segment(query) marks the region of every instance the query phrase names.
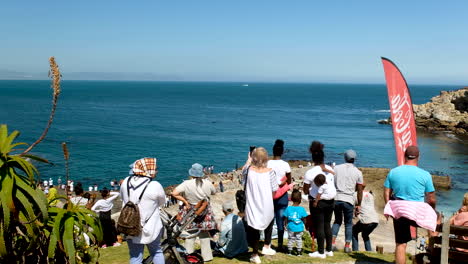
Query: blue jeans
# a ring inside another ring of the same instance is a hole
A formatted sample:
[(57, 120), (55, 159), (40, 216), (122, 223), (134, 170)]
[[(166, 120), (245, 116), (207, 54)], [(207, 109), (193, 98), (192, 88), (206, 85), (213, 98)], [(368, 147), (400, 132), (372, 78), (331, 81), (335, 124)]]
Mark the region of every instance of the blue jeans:
[(352, 222), (354, 210), (354, 206), (351, 204), (347, 202), (341, 201), (335, 201), (335, 206), (334, 210), (335, 218), (332, 228), (332, 231), (333, 237), (336, 237), (338, 233), (341, 226), (343, 220), (343, 216), (344, 216), (345, 228), (345, 242), (349, 242), (348, 243), (352, 241), (352, 232), (353, 224)]
[[(152, 242), (146, 245), (153, 260), (153, 263), (158, 264), (164, 264), (165, 262), (164, 256), (161, 248), (160, 241), (163, 232), (161, 229), (161, 231), (157, 238)], [(138, 244), (134, 243), (130, 238), (127, 242), (129, 250), (130, 256), (130, 264), (141, 264), (143, 261), (144, 248), (145, 244)]]
[(353, 251), (357, 251), (359, 250), (359, 246), (358, 237), (359, 233), (362, 232), (362, 238), (363, 238), (366, 251), (372, 251), (371, 240), (370, 242), (369, 234), (376, 228), (378, 224), (376, 223), (364, 224), (359, 221), (359, 222), (354, 225), (352, 229), (353, 237), (352, 245), (352, 249)]
[(284, 195), (274, 201), (274, 211), (277, 229), (278, 239), (278, 247), (281, 248), (283, 244), (284, 230), (284, 212), (285, 210), (288, 206), (288, 196), (287, 191)]

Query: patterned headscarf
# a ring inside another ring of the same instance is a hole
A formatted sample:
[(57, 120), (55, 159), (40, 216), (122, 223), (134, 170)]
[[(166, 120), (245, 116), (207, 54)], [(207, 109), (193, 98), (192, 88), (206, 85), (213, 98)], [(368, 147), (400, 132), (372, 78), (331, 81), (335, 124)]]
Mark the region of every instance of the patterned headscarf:
[(141, 176), (154, 177), (156, 173), (156, 158), (143, 158), (136, 161), (132, 164), (130, 165), (131, 169), (130, 172), (132, 175)]

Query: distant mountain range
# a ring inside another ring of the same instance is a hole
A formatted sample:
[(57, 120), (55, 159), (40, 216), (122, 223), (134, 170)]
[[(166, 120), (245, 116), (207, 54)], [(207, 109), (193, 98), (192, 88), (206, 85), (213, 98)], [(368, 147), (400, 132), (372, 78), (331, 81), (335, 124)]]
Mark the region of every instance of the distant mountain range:
[[(186, 81), (179, 76), (173, 75), (160, 75), (153, 73), (134, 73), (112, 72), (73, 72), (69, 73), (64, 73), (62, 77), (66, 80), (128, 80), (151, 81)], [(36, 73), (22, 72), (6, 70), (0, 70), (0, 80), (42, 80), (48, 79), (48, 73)]]

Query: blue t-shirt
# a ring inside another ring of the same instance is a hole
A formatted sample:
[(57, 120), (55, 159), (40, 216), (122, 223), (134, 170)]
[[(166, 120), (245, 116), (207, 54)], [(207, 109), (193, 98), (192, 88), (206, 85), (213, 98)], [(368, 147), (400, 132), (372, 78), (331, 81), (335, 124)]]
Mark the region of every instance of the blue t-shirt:
[(300, 232), (304, 231), (304, 224), (302, 220), (302, 218), (303, 218), (307, 217), (307, 213), (303, 207), (299, 206), (288, 206), (284, 212), (284, 217), (286, 217), (288, 222), (287, 227), (289, 231), (294, 232)]
[(431, 192), (435, 191), (432, 180), (432, 176), (426, 171), (416, 166), (408, 165), (401, 165), (391, 170), (387, 176), (386, 181), (385, 179), (384, 187), (392, 189), (393, 193), (396, 197), (404, 200), (424, 202), (425, 193)]

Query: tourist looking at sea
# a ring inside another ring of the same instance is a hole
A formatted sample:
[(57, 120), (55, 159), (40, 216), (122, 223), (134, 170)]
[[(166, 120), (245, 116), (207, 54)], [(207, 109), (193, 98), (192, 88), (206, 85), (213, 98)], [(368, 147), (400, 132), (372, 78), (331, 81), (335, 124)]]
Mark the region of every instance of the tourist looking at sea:
[[(191, 179), (183, 182), (174, 189), (171, 195), (183, 203), (183, 208), (181, 214), (182, 218), (186, 214), (191, 207), (196, 205), (201, 201), (210, 199), (210, 196), (215, 194), (216, 190), (213, 184), (209, 180), (204, 178), (204, 170), (202, 165), (198, 163), (194, 163), (188, 172)], [(211, 205), (207, 206), (205, 215), (201, 221), (194, 221), (185, 229), (190, 230), (199, 229), (198, 237), (201, 245), (201, 253), (204, 261), (211, 261), (213, 258), (210, 242), (210, 236), (209, 231), (215, 229), (217, 227)], [(186, 239), (185, 244), (185, 248), (189, 254), (193, 253), (195, 250), (194, 246), (196, 237)]]
[(247, 252), (248, 250), (246, 235), (243, 222), (240, 216), (233, 214), (234, 207), (231, 201), (227, 201), (222, 206), (222, 210), (225, 216), (221, 223), (219, 239), (216, 245), (218, 250), (225, 256), (229, 258), (233, 258), (239, 254)]
[[(406, 250), (407, 242), (412, 240), (411, 232), (410, 230), (411, 226), (421, 226), (426, 224), (435, 228), (437, 216), (434, 210), (436, 203), (435, 189), (432, 180), (432, 176), (426, 171), (418, 167), (418, 162), (420, 154), (419, 150), (417, 146), (409, 146), (405, 152), (405, 164), (390, 170), (384, 183), (384, 198), (387, 205), (384, 210), (385, 214), (391, 213), (394, 217), (393, 221), (396, 247), (395, 252), (395, 260), (396, 264), (402, 264), (406, 263)], [(412, 219), (405, 212), (416, 211), (422, 212)], [(410, 203), (407, 201), (414, 202), (420, 203)]]
[[(333, 237), (332, 242), (333, 246), (332, 247), (333, 251), (337, 251), (336, 244), (336, 239), (344, 217), (345, 229), (345, 245), (344, 250), (347, 254), (351, 252), (351, 248), (350, 246), (352, 239), (353, 220), (354, 210), (356, 210), (356, 214), (359, 214), (362, 198), (362, 191), (363, 177), (362, 173), (354, 164), (357, 155), (355, 151), (350, 149), (345, 152), (344, 155), (345, 163), (338, 165), (334, 168), (335, 174), (334, 180), (335, 180), (336, 193), (334, 213), (335, 219), (332, 228), (332, 233)], [(355, 203), (353, 195), (356, 191), (357, 189), (357, 199), (356, 208), (354, 205)]]
[[(364, 241), (365, 249), (367, 251), (372, 251), (371, 241), (369, 236), (378, 225), (379, 221), (379, 218), (374, 205), (374, 194), (370, 191), (364, 191), (365, 185), (364, 182), (361, 186), (362, 191), (361, 207), (358, 216), (359, 221), (352, 227), (352, 251), (359, 251), (359, 241), (358, 236), (362, 231), (362, 237)], [(354, 199), (356, 204), (358, 203), (358, 195), (357, 191), (354, 195)]]
[[(308, 254), (312, 257), (325, 258), (328, 256), (333, 256), (332, 246), (331, 218), (333, 213), (334, 203), (334, 199), (326, 200), (321, 200), (314, 208), (314, 204), (319, 188), (314, 182), (315, 177), (320, 174), (323, 174), (329, 187), (335, 188), (334, 181), (334, 172), (332, 168), (324, 163), (325, 154), (323, 150), (325, 145), (318, 141), (313, 141), (310, 146), (309, 150), (311, 154), (314, 166), (306, 172), (304, 179), (303, 190), (304, 194), (308, 195), (310, 212), (315, 230), (315, 235), (317, 239), (317, 245), (318, 251)], [(324, 247), (326, 241), (326, 251)]]
[(142, 229), (140, 235), (136, 236), (128, 236), (127, 241), (130, 257), (130, 264), (140, 264), (143, 260), (144, 246), (147, 245), (153, 263), (164, 264), (165, 260), (160, 243), (163, 226), (160, 217), (159, 208), (164, 205), (165, 199), (165, 193), (163, 188), (160, 183), (154, 180), (158, 171), (157, 162), (156, 158), (142, 158), (130, 165), (130, 175), (124, 179), (121, 185), (120, 194), (124, 205), (129, 201), (138, 204)]
[(264, 230), (265, 237), (264, 246), (262, 250), (262, 255), (273, 255), (277, 252), (271, 248), (271, 239), (274, 216), (274, 212), (273, 197), (275, 192), (278, 188), (277, 178), (274, 171), (270, 168), (267, 168), (268, 154), (266, 150), (262, 147), (256, 147), (249, 156), (243, 168), (246, 175), (246, 185), (245, 189), (246, 201), (245, 216), (247, 223), (247, 232), (250, 233), (251, 245), (253, 252), (250, 261), (254, 263), (262, 263), (258, 254), (260, 235), (260, 231)]
[(280, 139), (277, 139), (273, 147), (273, 159), (268, 161), (267, 166), (275, 171), (277, 181), (279, 188), (276, 192), (273, 198), (274, 208), (275, 217), (278, 235), (278, 244), (277, 251), (283, 251), (284, 222), (284, 218), (283, 215), (284, 211), (288, 206), (288, 192), (291, 186), (290, 185), (292, 181), (291, 174), (291, 169), (288, 163), (281, 159), (284, 151), (284, 141)]
[(103, 229), (103, 242), (102, 247), (115, 246), (120, 246), (120, 244), (116, 243), (117, 239), (117, 233), (115, 228), (115, 224), (112, 223), (111, 215), (111, 211), (114, 205), (114, 200), (120, 195), (119, 192), (111, 192), (105, 187), (101, 192), (102, 199), (98, 200), (91, 208), (92, 211), (98, 213), (101, 225)]

